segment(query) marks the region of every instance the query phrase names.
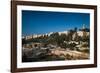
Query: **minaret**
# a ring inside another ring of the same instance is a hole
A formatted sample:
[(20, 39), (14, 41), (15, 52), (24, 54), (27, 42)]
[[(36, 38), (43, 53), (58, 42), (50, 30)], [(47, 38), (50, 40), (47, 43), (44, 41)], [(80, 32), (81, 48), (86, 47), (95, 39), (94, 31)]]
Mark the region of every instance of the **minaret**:
[(83, 29), (85, 29), (85, 24), (83, 24)]
[(83, 24), (83, 36), (86, 36), (87, 35), (85, 30), (86, 28), (85, 24)]

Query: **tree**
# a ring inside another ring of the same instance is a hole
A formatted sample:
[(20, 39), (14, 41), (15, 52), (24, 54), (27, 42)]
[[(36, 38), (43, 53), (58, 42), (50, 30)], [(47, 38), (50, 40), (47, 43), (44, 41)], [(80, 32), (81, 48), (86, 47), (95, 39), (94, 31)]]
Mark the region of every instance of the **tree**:
[(39, 45), (35, 44), (34, 47), (37, 47)]
[(22, 45), (26, 44), (26, 40), (24, 39), (22, 39)]
[(51, 33), (50, 37), (55, 38), (59, 36), (59, 34), (60, 33), (56, 32), (52, 34)]
[(75, 26), (74, 31), (77, 32), (77, 27), (76, 28)]
[(75, 50), (74, 49), (76, 45), (75, 43), (71, 43), (70, 45), (69, 43), (69, 47), (71, 50)]
[(72, 40), (72, 35), (73, 37), (74, 31), (73, 30), (69, 30), (68, 37), (69, 40)]
[(49, 38), (51, 38), (48, 40), (52, 43), (57, 45), (59, 40), (59, 33), (57, 32), (52, 34), (51, 34)]
[(63, 41), (67, 40), (67, 35), (65, 34), (61, 34), (60, 37)]

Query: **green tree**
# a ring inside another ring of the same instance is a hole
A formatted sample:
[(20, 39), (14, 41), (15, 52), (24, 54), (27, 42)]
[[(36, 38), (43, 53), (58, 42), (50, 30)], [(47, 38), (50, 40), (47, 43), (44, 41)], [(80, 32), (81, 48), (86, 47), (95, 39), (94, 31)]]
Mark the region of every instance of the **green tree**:
[(72, 40), (72, 37), (75, 31), (71, 30), (69, 30), (68, 37), (69, 40)]

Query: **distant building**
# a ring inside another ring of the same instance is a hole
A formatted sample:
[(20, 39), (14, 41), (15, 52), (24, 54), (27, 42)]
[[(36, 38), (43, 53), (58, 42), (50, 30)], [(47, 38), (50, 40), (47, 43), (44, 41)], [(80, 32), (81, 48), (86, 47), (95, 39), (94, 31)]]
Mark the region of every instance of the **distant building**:
[(57, 32), (60, 34), (58, 35), (65, 34), (67, 35), (68, 33), (68, 31), (61, 31), (63, 32)]
[(37, 38), (38, 35), (34, 34), (33, 37), (33, 38)]
[(79, 29), (79, 32), (77, 32), (79, 36), (89, 36), (90, 32), (88, 31), (90, 31), (88, 27), (87, 29), (84, 23), (82, 29)]
[(26, 40), (31, 39), (32, 39), (33, 36), (32, 35), (30, 36), (26, 36), (25, 38)]
[(49, 35), (47, 36), (49, 36), (54, 33), (52, 32), (51, 32), (47, 34)]
[[(88, 27), (87, 29), (84, 23), (81, 29), (80, 28), (78, 32), (76, 28), (76, 30), (72, 30), (75, 32), (72, 37), (73, 41), (77, 36), (81, 36), (81, 37), (85, 36), (89, 36), (90, 32), (88, 31), (90, 31)], [(49, 36), (55, 32), (51, 32), (49, 33), (36, 35), (38, 34), (36, 34), (28, 36), (23, 36), (22, 39), (24, 39), (25, 37), (26, 40), (39, 37), (44, 36), (42, 37), (47, 36)], [(63, 32), (58, 32), (59, 35), (64, 34), (68, 35), (69, 31), (61, 31)]]
[(75, 32), (72, 37), (73, 41), (74, 40), (78, 37), (76, 36), (81, 36), (81, 37), (85, 36), (89, 36), (90, 33), (88, 27), (87, 29), (84, 23), (83, 26), (80, 30), (79, 28), (79, 31)]

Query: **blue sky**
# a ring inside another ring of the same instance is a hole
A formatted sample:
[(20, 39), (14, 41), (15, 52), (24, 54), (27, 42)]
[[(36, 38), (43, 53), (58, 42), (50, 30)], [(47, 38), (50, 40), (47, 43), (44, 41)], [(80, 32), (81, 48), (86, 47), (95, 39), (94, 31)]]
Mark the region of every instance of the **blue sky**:
[(85, 24), (87, 28), (88, 27), (89, 29), (90, 25), (90, 14), (88, 13), (79, 13), (63, 12), (52, 12), (48, 11), (50, 12), (46, 11), (35, 11), (23, 10), (22, 13), (22, 35), (26, 35), (39, 34), (43, 34), (51, 32), (57, 32), (64, 31), (75, 28), (76, 26), (78, 29), (82, 28), (82, 25)]

